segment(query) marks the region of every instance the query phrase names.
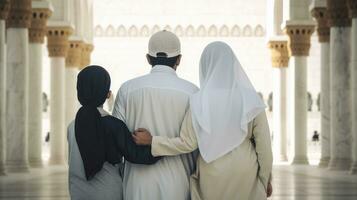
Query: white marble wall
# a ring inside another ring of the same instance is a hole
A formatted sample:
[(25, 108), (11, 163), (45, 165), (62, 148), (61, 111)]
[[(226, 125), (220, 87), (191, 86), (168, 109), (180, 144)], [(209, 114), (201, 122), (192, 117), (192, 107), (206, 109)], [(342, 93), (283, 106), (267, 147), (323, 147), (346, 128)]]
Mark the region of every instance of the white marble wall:
[(6, 102), (7, 104), (6, 108), (7, 138), (6, 144), (7, 148), (6, 164), (8, 172), (21, 172), (28, 171), (28, 134), (27, 136), (28, 128), (27, 124), (28, 100), (28, 92), (27, 88), (28, 84), (28, 68), (29, 64), (28, 57), (29, 59), (28, 50), (28, 29), (24, 28), (8, 28), (7, 31), (7, 98)]
[(65, 57), (53, 57), (50, 62), (51, 62), (51, 83), (50, 106), (50, 164), (64, 164), (65, 158), (65, 135), (66, 131), (65, 124)]
[(321, 167), (327, 167), (330, 159), (330, 145), (331, 147), (330, 139), (331, 135), (330, 124), (330, 63), (330, 42), (321, 43), (321, 91), (320, 95), (321, 117), (321, 157), (319, 165)]
[(353, 41), (351, 42), (352, 48), (351, 60), (352, 74), (352, 85), (353, 105), (353, 112), (352, 116), (353, 130), (352, 129), (353, 137), (353, 164), (351, 169), (351, 173), (356, 174), (357, 172), (357, 18), (353, 18), (352, 23), (352, 36), (351, 40)]
[(31, 43), (29, 46), (30, 63), (29, 78), (29, 113), (29, 148), (29, 161), (31, 167), (42, 167), (42, 68), (43, 58), (42, 60), (43, 52), (43, 45), (40, 43)]
[(273, 82), (274, 80), (273, 87), (273, 123), (274, 143), (275, 149), (274, 156), (275, 160), (280, 161), (288, 161), (287, 154), (287, 98), (286, 100), (287, 94), (287, 68), (273, 68)]
[(0, 175), (4, 175), (5, 173), (5, 157), (6, 147), (5, 143), (6, 133), (6, 104), (5, 99), (6, 101), (6, 48), (5, 33), (6, 29), (5, 24), (5, 20), (0, 20)]
[(350, 58), (350, 44), (351, 28), (347, 27), (331, 27), (330, 43), (331, 87), (331, 129), (332, 133), (331, 142), (331, 159), (328, 167), (333, 170), (347, 170), (350, 168), (351, 160), (351, 144), (352, 136), (351, 132), (352, 128), (351, 117), (351, 87), (350, 83), (351, 79)]
[(291, 56), (289, 63), (289, 89), (290, 93), (289, 102), (289, 121), (290, 125), (289, 128), (291, 136), (291, 142), (292, 164), (308, 164), (307, 153), (307, 58), (304, 56)]

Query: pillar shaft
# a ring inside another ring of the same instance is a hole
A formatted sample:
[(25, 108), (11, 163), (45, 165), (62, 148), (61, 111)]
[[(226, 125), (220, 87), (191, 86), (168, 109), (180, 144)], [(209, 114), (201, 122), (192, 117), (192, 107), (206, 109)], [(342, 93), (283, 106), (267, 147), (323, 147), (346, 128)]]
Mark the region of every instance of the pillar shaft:
[(28, 36), (28, 28), (30, 27), (31, 9), (31, 0), (13, 0), (12, 3), (7, 22), (7, 88), (6, 112), (7, 136), (7, 149), (6, 164), (8, 172), (23, 172), (28, 171), (28, 121), (27, 117), (28, 109), (28, 75), (29, 67)]
[(330, 148), (331, 144), (330, 140), (331, 136), (330, 121), (330, 97), (331, 99), (330, 90), (330, 46), (329, 42), (330, 38), (330, 28), (328, 24), (327, 11), (327, 7), (317, 7), (312, 10), (312, 15), (316, 20), (318, 24), (317, 30), (319, 41), (321, 44), (320, 52), (321, 78), (321, 85), (320, 100), (321, 110), (320, 108), (321, 116), (321, 157), (319, 165), (321, 167), (327, 167), (330, 160)]
[(273, 69), (274, 82), (273, 85), (273, 125), (275, 158), (280, 161), (288, 161), (287, 152), (287, 98), (287, 68), (289, 61), (289, 57), (287, 45), (287, 41), (279, 40), (275, 41), (273, 40), (269, 42), (269, 47), (271, 51), (271, 58)]
[(65, 136), (66, 132), (65, 123), (65, 58), (67, 55), (69, 45), (68, 42), (68, 38), (72, 31), (70, 27), (49, 27), (47, 31), (48, 41), (48, 49), (51, 62), (51, 83), (50, 106), (50, 164), (65, 164)]
[(290, 81), (289, 88), (291, 100), (290, 111), (290, 125), (291, 135), (294, 142), (292, 144), (292, 149), (293, 157), (292, 164), (308, 164), (307, 153), (307, 90), (307, 58), (304, 56), (291, 56), (290, 61), (289, 67)]
[(70, 46), (69, 48), (68, 55), (66, 58), (66, 113), (66, 125), (68, 126), (71, 121), (74, 120), (78, 107), (77, 99), (76, 82), (79, 69), (81, 65), (82, 59), (83, 42), (81, 41), (74, 40), (69, 42)]
[(331, 86), (330, 79), (330, 42), (325, 42), (321, 44), (320, 54), (321, 64), (321, 84), (320, 101), (321, 123), (321, 157), (319, 165), (321, 167), (327, 167), (329, 163), (331, 155), (331, 120), (330, 122), (331, 116), (330, 112), (331, 106), (330, 101), (331, 97), (330, 90)]
[(66, 90), (65, 88), (66, 93), (65, 97), (66, 107), (66, 121), (66, 128), (75, 118), (75, 116), (78, 109), (77, 96), (77, 92), (76, 88), (78, 71), (78, 66), (77, 68), (73, 67), (66, 67), (65, 72), (65, 80)]
[(289, 88), (291, 101), (289, 106), (290, 116), (290, 128), (293, 140), (292, 149), (293, 157), (292, 164), (308, 164), (307, 153), (307, 56), (309, 55), (310, 45), (310, 38), (314, 30), (314, 25), (308, 24), (300, 24), (297, 22), (286, 25), (285, 30), (286, 33), (289, 37), (288, 44), (288, 48), (291, 56), (289, 64), (289, 69), (290, 79)]
[(351, 173), (353, 174), (357, 174), (357, 1), (355, 0), (351, 0), (349, 1), (352, 17), (353, 17), (352, 22), (352, 34), (351, 32), (352, 37), (351, 40), (352, 40), (351, 44), (352, 46), (351, 57), (352, 79), (352, 93), (353, 97), (352, 98), (353, 100), (352, 105), (353, 103), (352, 109), (353, 113), (352, 114), (352, 120), (353, 128), (352, 126), (353, 139), (353, 143), (352, 147), (353, 149), (352, 153), (353, 157), (353, 163), (351, 169)]
[(1, 1), (0, 4), (0, 175), (4, 175), (5, 173), (5, 162), (6, 142), (5, 144), (6, 136), (6, 47), (5, 34), (6, 30), (5, 21), (7, 17), (10, 7), (10, 0), (6, 0), (8, 1)]
[(349, 18), (347, 4), (346, 0), (328, 0), (327, 3), (328, 13), (329, 11), (331, 30), (330, 49), (331, 97), (331, 133), (332, 131), (331, 140), (331, 159), (328, 167), (332, 170), (346, 170), (350, 168), (351, 164), (351, 132), (352, 128), (351, 115), (352, 114), (351, 107), (351, 71), (349, 63), (350, 61), (350, 51), (351, 21)]
[(30, 51), (29, 90), (30, 88), (29, 99), (29, 118), (29, 160), (30, 166), (35, 167), (42, 167), (42, 76), (43, 54), (43, 47), (44, 39), (46, 32), (46, 24), (51, 12), (49, 9), (37, 8), (32, 9), (32, 19), (31, 26), (29, 31)]

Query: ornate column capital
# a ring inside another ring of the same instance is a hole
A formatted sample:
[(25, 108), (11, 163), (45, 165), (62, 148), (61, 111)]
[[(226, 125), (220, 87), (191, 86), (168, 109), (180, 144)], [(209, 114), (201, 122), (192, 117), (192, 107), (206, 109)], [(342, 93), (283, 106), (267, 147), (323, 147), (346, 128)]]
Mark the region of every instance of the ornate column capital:
[(50, 17), (52, 13), (50, 9), (42, 8), (33, 8), (32, 11), (32, 15), (31, 26), (29, 30), (29, 39), (30, 43), (44, 43), (44, 38), (46, 34), (46, 30), (47, 22), (48, 18)]
[(10, 0), (1, 0), (0, 3), (0, 20), (6, 20), (8, 16), (10, 9)]
[(325, 7), (314, 7), (311, 12), (312, 16), (316, 19), (317, 23), (317, 32), (319, 40), (319, 42), (323, 43), (325, 42), (329, 42), (330, 38), (330, 27), (328, 21), (328, 15), (327, 8)]
[(327, 0), (327, 7), (329, 14), (329, 22), (331, 27), (347, 27), (351, 26), (351, 19), (349, 15), (349, 11), (347, 3), (347, 0)]
[(272, 66), (277, 68), (281, 68), (288, 67), (289, 61), (289, 54), (287, 44), (288, 46), (288, 42), (283, 40), (271, 40), (268, 42), (268, 46), (271, 51), (271, 58)]
[(66, 57), (67, 55), (68, 50), (69, 46), (68, 39), (71, 34), (72, 34), (73, 30), (71, 27), (66, 26), (60, 27), (62, 26), (55, 26), (51, 27), (47, 27), (47, 31), (48, 45), (47, 45), (50, 57)]
[(352, 18), (357, 18), (357, 0), (348, 0), (348, 5), (350, 9), (350, 11)]
[(31, 25), (31, 17), (32, 11), (31, 13), (32, 7), (31, 0), (12, 0), (11, 3), (10, 11), (7, 20), (7, 27), (10, 28), (29, 28)]
[(82, 57), (83, 45), (84, 45), (83, 41), (77, 40), (70, 40), (69, 43), (68, 56), (67, 54), (66, 61), (66, 67), (80, 67), (82, 62)]
[(91, 60), (91, 54), (94, 48), (94, 46), (92, 44), (86, 43), (83, 45), (82, 51), (82, 55), (81, 66), (80, 64), (81, 68), (82, 69), (88, 66), (89, 64), (90, 66)]
[(285, 33), (289, 36), (288, 42), (288, 46), (289, 54), (292, 56), (308, 56), (311, 45), (310, 39), (313, 32), (314, 32), (315, 26), (311, 24), (287, 24), (284, 29)]

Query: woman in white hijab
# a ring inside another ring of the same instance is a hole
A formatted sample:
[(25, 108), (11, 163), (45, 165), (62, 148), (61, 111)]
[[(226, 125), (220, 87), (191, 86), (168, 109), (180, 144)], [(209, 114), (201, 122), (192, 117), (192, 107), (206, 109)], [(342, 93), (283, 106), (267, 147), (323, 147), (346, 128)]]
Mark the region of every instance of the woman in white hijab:
[(157, 156), (171, 156), (191, 152), (198, 148), (200, 152), (197, 162), (197, 172), (191, 176), (191, 196), (193, 200), (215, 200), (219, 199), (228, 200), (238, 199), (243, 200), (259, 200), (267, 198), (269, 181), (272, 169), (272, 154), (270, 138), (264, 103), (255, 90), (231, 48), (223, 42), (213, 42), (206, 47), (202, 54), (200, 64), (200, 80), (201, 90), (190, 98), (190, 107), (183, 122), (179, 138), (169, 138), (157, 136), (152, 137), (145, 129), (138, 130), (133, 136), (137, 144), (145, 145), (152, 144), (152, 155)]

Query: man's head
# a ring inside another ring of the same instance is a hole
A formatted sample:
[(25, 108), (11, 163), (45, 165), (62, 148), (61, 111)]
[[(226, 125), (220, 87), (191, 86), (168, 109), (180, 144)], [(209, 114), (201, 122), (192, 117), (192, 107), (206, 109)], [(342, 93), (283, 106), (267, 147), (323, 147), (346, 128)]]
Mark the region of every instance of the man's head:
[(176, 70), (177, 66), (180, 64), (181, 56), (181, 47), (179, 39), (176, 35), (171, 32), (164, 30), (154, 34), (150, 39), (149, 41), (147, 59), (150, 65), (154, 66), (157, 65), (165, 65), (171, 67)]

